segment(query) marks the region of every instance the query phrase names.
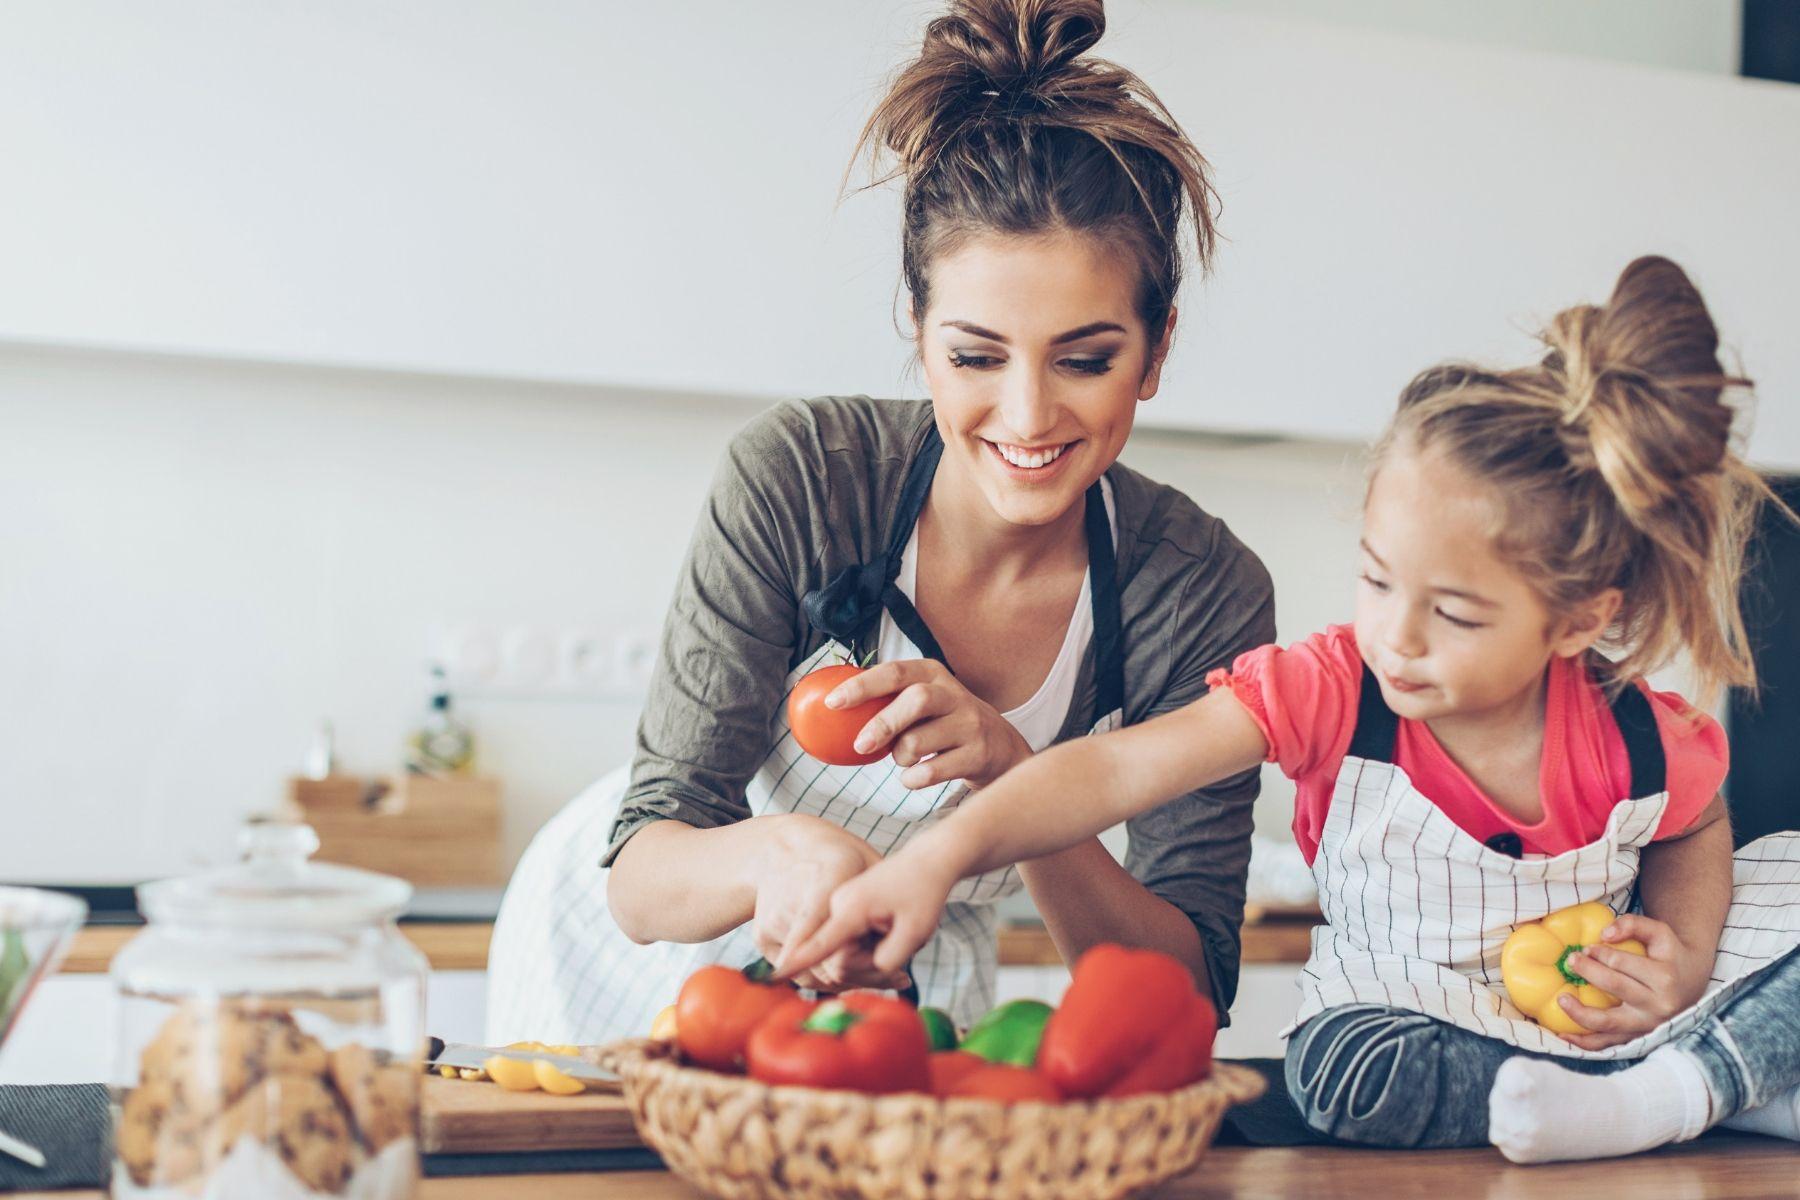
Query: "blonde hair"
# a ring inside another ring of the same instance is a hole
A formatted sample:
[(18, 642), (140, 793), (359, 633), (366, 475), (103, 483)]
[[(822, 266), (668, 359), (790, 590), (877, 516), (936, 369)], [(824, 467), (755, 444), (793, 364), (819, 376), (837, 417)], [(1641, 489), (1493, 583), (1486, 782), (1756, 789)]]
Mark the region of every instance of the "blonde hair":
[(1627, 265), (1606, 305), (1565, 309), (1539, 334), (1548, 351), (1536, 366), (1496, 373), (1460, 363), (1435, 367), (1412, 380), (1375, 455), (1376, 466), (1396, 445), (1441, 455), (1492, 487), (1497, 500), (1495, 546), (1558, 616), (1609, 588), (1620, 589), (1623, 604), (1599, 643), (1616, 655), (1606, 685), (1614, 690), (1686, 653), (1699, 684), (1699, 703), (1709, 704), (1722, 684), (1754, 688), (1756, 674), (1738, 602), (1747, 544), (1761, 502), (1776, 499), (1763, 479), (1740, 459), (1732, 444), (1734, 412), (1726, 393), (1750, 389), (1750, 380), (1726, 372), (1719, 362), (1717, 330), (1697, 289), (1678, 265), (1662, 257), (1642, 257)]
[[(1174, 303), (1182, 275), (1181, 228), (1190, 224), (1201, 269), (1211, 261), (1217, 200), (1206, 161), (1156, 95), (1132, 72), (1089, 54), (1107, 27), (1101, 0), (951, 0), (946, 11), (929, 22), (919, 55), (900, 70), (861, 130), (851, 165), (868, 153), (875, 171), (872, 185), (903, 176), (902, 270), (917, 315), (929, 307), (930, 267), (938, 257), (979, 234), (1087, 233), (1104, 239), (1135, 259), (1137, 286), (1134, 307), (1155, 342)], [(882, 172), (883, 149), (892, 166)]]

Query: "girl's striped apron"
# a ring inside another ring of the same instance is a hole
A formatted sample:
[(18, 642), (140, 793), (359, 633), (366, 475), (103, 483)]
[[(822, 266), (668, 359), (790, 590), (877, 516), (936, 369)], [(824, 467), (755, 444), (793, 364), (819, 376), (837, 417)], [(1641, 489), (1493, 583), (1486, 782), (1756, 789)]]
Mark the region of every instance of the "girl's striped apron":
[(1616, 806), (1600, 840), (1552, 857), (1515, 858), (1491, 848), (1457, 826), (1392, 763), (1399, 720), (1386, 705), (1374, 678), (1365, 668), (1356, 731), (1342, 766), (1313, 866), (1326, 923), (1313, 929), (1312, 951), (1301, 977), (1302, 1005), (1290, 1033), (1311, 1017), (1339, 1005), (1370, 1003), (1412, 1010), (1530, 1051), (1571, 1057), (1636, 1058), (1685, 1033), (1733, 998), (1756, 972), (1789, 954), (1800, 942), (1800, 833), (1776, 833), (1745, 846), (1734, 857), (1734, 891), (1708, 991), (1696, 1005), (1628, 1043), (1600, 1051), (1583, 1051), (1524, 1017), (1507, 999), (1499, 969), (1501, 947), (1513, 927), (1578, 903), (1601, 900), (1620, 913), (1633, 907), (1641, 849), (1652, 840), (1668, 800), (1662, 746), (1648, 702), (1636, 687), (1625, 688), (1612, 706), (1630, 756), (1632, 795)]
[[(590, 788), (540, 830), (515, 871), (498, 917), (489, 962), (487, 1039), (492, 1045), (518, 1040), (590, 1044), (643, 1033), (693, 970), (708, 963), (746, 964), (759, 956), (749, 924), (709, 943), (636, 945), (622, 934), (607, 911), (604, 876), (597, 870), (629, 778), (622, 769)], [(803, 812), (840, 825), (886, 855), (961, 802), (970, 790), (961, 780), (914, 791), (899, 785), (900, 768), (889, 758), (863, 767), (828, 766), (803, 752), (791, 736), (785, 716), (787, 690), (842, 649), (833, 639), (792, 669), (773, 726), (773, 748), (745, 790), (751, 815)], [(970, 1025), (993, 1004), (996, 961), (995, 902), (1022, 886), (1016, 870), (1009, 868), (961, 882), (952, 892), (938, 930), (913, 959), (911, 970), (923, 1004), (945, 1007), (960, 1025)], [(934, 430), (908, 474), (884, 561), (849, 569), (804, 602), (809, 619), (826, 634), (849, 641), (884, 613), (905, 636), (908, 657), (943, 657), (940, 647), (895, 581), (942, 449)], [(1085, 500), (1097, 697), (1089, 722), (1092, 733), (1118, 728), (1123, 716), (1123, 654), (1112, 532), (1102, 484), (1091, 486)]]

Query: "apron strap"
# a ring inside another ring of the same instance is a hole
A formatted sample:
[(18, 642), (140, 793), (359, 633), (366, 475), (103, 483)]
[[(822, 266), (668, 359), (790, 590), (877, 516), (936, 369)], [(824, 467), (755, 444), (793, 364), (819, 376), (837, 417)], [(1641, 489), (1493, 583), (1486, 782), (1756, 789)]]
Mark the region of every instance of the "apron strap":
[(1378, 681), (1365, 663), (1362, 675), (1356, 721), (1348, 755), (1369, 761), (1392, 763), (1397, 741), (1398, 719), (1383, 699)]
[(1101, 483), (1097, 480), (1086, 492), (1084, 517), (1089, 558), (1089, 571), (1095, 665), (1096, 698), (1089, 722), (1090, 728), (1115, 711), (1122, 712), (1124, 704), (1124, 655), (1121, 608), (1112, 531)]
[(884, 607), (893, 610), (892, 597), (899, 596), (904, 612), (895, 612), (896, 622), (921, 651), (942, 662), (942, 651), (894, 583), (901, 568), (904, 550), (927, 497), (944, 446), (934, 425), (927, 427), (925, 439), (907, 474), (889, 532), (889, 540), (882, 556), (867, 563), (851, 565), (841, 570), (822, 587), (806, 592), (800, 603), (809, 623), (820, 632), (851, 647), (877, 623)]
[(1658, 794), (1666, 789), (1666, 755), (1650, 703), (1634, 681), (1624, 687), (1611, 701), (1611, 710), (1626, 747), (1630, 766), (1631, 780), (1629, 795), (1632, 799), (1641, 799)]

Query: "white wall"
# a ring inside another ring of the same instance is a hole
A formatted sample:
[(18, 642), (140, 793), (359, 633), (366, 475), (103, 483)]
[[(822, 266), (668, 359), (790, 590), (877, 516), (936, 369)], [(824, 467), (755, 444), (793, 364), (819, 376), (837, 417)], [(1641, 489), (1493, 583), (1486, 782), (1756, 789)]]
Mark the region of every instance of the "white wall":
[[(321, 715), (335, 719), (344, 765), (360, 771), (387, 769), (420, 705), (428, 633), (442, 623), (585, 625), (612, 631), (656, 629), (717, 452), (756, 406), (745, 402), (503, 383), (0, 347), (0, 854), (0, 879), (136, 880), (227, 853), (237, 819), (272, 806)], [(1125, 461), (1185, 489), (1232, 524), (1275, 571), (1283, 636), (1298, 636), (1347, 612), (1358, 474), (1343, 447), (1284, 444), (1237, 448), (1139, 431)], [(635, 705), (486, 700), (464, 706), (481, 734), (485, 766), (506, 780), (508, 857), (568, 796), (629, 753)], [(1263, 824), (1274, 832), (1288, 819), (1277, 778)]]
[[(904, 353), (890, 333), (898, 242), (892, 189), (833, 204), (854, 135), (889, 70), (912, 54), (932, 0), (684, 0), (679, 4), (399, 0), (245, 4), (226, 0), (11, 0), (0, 52), (0, 264), (0, 339), (755, 395), (810, 394), (893, 373)], [(1112, 0), (1103, 52), (1140, 71), (1211, 158), (1226, 206), (1218, 270), (1204, 299), (1194, 299), (1159, 425), (1360, 438), (1375, 433), (1405, 378), (1447, 355), (1513, 360), (1532, 351), (1523, 333), (1566, 304), (1602, 298), (1625, 261), (1664, 252), (1691, 268), (1767, 401), (1750, 448), (1766, 464), (1800, 467), (1800, 348), (1790, 331), (1800, 300), (1800, 87), (1643, 64), (1688, 33), (1669, 0), (1624, 6), (1614, 0), (1514, 0), (1483, 19), (1463, 0), (1436, 21), (1391, 0), (1363, 21), (1279, 20), (1259, 6)], [(1560, 52), (1613, 42), (1638, 47), (1630, 63)], [(1318, 0), (1287, 11), (1323, 16)]]
[(1353, 0), (1184, 0), (1195, 6), (1250, 15), (1321, 22), (1374, 31), (1410, 33), (1466, 43), (1577, 55), (1615, 61), (1720, 74), (1736, 74), (1740, 62), (1742, 0)]

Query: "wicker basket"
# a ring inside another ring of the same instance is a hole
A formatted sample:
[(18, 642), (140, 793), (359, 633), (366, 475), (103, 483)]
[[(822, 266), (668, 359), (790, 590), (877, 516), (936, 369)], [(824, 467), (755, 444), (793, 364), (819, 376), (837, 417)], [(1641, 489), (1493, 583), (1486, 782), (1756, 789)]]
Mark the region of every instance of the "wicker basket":
[(1131, 1194), (1192, 1169), (1205, 1153), (1227, 1108), (1259, 1097), (1265, 1085), (1255, 1072), (1220, 1063), (1208, 1079), (1178, 1092), (1103, 1101), (1006, 1105), (970, 1099), (944, 1100), (913, 1094), (876, 1097), (847, 1092), (768, 1086), (749, 1079), (678, 1065), (665, 1044), (633, 1039), (605, 1047), (595, 1056), (622, 1076), (626, 1100), (641, 1134), (678, 1176), (722, 1200), (879, 1200), (1106, 1200)]

